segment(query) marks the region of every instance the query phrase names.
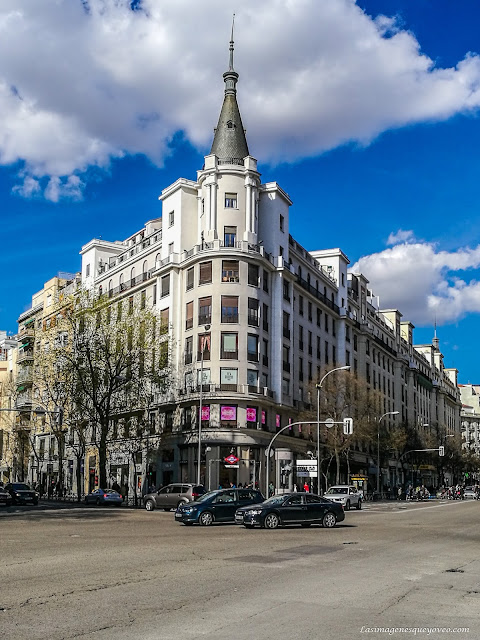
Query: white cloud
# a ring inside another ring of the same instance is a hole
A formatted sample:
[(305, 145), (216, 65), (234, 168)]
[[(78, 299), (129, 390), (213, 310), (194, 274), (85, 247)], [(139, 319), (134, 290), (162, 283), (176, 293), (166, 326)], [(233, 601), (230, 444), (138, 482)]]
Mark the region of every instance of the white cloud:
[(231, 14), (236, 11), (236, 68), (240, 73), (239, 100), (252, 154), (264, 161), (290, 161), (320, 153), (350, 141), (367, 143), (385, 130), (419, 122), (439, 120), (477, 109), (480, 103), (480, 58), (469, 54), (453, 68), (443, 69), (422, 53), (414, 34), (401, 29), (391, 17), (370, 18), (351, 0), (267, 0), (263, 2), (222, 0), (159, 2), (155, 0), (142, 0), (143, 11), (131, 11), (130, 0), (1, 0), (0, 15), (0, 164), (23, 163), (26, 173), (35, 180), (43, 177), (69, 179), (93, 166), (105, 168), (113, 157), (141, 153), (160, 165), (169, 151), (169, 143), (176, 131), (182, 131), (194, 145), (207, 150), (221, 105)]
[(352, 267), (353, 271), (364, 273), (369, 280), (371, 287), (375, 294), (380, 296), (380, 307), (385, 308), (398, 308), (405, 318), (418, 325), (433, 325), (435, 318), (440, 325), (455, 321), (472, 312), (480, 313), (480, 282), (474, 279), (467, 282), (459, 277), (457, 273), (480, 268), (480, 244), (475, 248), (461, 248), (452, 252), (438, 251), (434, 244), (424, 243), (407, 244), (403, 243), (378, 253), (363, 257)]
[(415, 237), (413, 230), (405, 230), (399, 229), (396, 233), (392, 232), (390, 233), (386, 243), (388, 245), (393, 245), (410, 242), (413, 242)]

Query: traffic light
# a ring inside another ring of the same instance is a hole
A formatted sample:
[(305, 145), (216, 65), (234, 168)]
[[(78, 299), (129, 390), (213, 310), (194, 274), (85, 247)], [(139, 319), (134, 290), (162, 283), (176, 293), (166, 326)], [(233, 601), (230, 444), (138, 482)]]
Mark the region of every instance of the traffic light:
[(344, 418), (343, 421), (343, 431), (345, 435), (351, 435), (353, 432), (353, 419), (351, 418)]
[(444, 456), (445, 454), (445, 448), (442, 444), (440, 447), (439, 445), (439, 456)]
[(63, 408), (58, 406), (55, 410), (55, 423), (58, 428), (61, 428), (63, 424)]

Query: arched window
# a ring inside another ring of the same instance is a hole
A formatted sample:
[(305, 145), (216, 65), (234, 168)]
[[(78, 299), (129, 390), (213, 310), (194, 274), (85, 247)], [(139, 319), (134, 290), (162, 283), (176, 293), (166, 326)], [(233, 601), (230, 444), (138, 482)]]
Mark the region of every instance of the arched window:
[(130, 277), (132, 285), (134, 284), (135, 276), (135, 268), (134, 266), (131, 270), (131, 275)]
[(123, 283), (124, 281), (123, 274), (120, 274), (119, 280), (119, 284), (120, 290), (121, 292), (124, 288), (124, 284)]
[(159, 252), (156, 256), (156, 262), (159, 262), (161, 259), (161, 255)]
[(298, 270), (297, 272), (299, 277), (302, 278), (302, 270), (301, 266), (298, 266)]
[(146, 259), (143, 264), (143, 273), (146, 274), (148, 270), (148, 264)]
[(99, 285), (99, 290), (98, 292), (100, 297), (101, 297), (103, 293), (103, 289), (102, 285)]
[(113, 294), (113, 280), (110, 280), (108, 284), (109, 296), (110, 298)]

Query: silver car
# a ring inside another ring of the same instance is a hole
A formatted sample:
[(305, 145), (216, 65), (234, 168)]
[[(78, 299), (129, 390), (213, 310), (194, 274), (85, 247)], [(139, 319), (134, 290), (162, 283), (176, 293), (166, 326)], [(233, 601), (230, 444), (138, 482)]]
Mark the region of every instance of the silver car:
[(362, 507), (362, 495), (354, 485), (337, 485), (329, 488), (325, 493), (325, 497), (334, 502), (341, 503), (346, 511), (355, 506), (359, 511)]
[(195, 500), (205, 493), (205, 488), (200, 485), (188, 483), (173, 483), (161, 488), (154, 492), (144, 495), (144, 504), (147, 511), (151, 511), (157, 508), (162, 508), (167, 512), (184, 504)]

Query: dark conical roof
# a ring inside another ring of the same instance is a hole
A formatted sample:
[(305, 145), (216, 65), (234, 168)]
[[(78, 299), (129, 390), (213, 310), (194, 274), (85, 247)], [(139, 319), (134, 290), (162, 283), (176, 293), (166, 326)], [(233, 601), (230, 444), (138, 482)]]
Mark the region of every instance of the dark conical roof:
[(225, 96), (211, 149), (210, 154), (215, 154), (222, 163), (243, 164), (243, 159), (249, 155), (248, 147), (239, 109), (236, 98), (236, 84), (238, 80), (238, 73), (235, 72), (233, 65), (233, 26), (230, 44), (230, 57), (229, 70), (223, 74), (225, 85)]

